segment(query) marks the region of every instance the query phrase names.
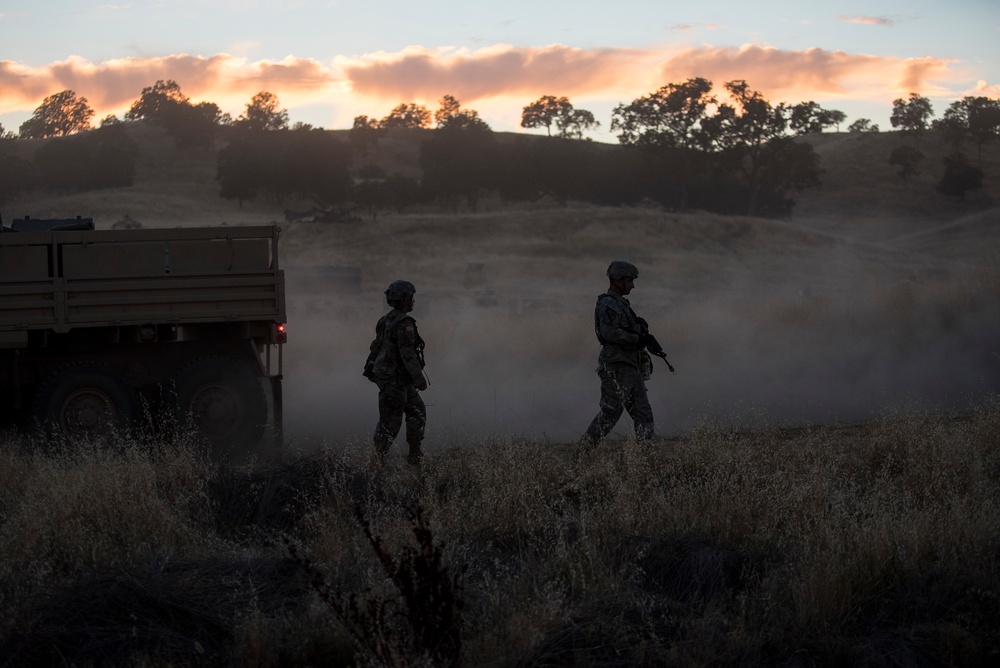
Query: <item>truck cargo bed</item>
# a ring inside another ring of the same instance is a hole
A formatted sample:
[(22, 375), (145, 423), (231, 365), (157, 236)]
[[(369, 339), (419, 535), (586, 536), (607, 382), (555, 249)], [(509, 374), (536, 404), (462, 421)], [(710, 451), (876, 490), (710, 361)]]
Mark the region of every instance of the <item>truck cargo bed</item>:
[(283, 276), (277, 260), (278, 229), (273, 226), (239, 227), (0, 233), (0, 346), (17, 344), (17, 334), (40, 328), (62, 333), (81, 327), (252, 321), (285, 322), (285, 301)]

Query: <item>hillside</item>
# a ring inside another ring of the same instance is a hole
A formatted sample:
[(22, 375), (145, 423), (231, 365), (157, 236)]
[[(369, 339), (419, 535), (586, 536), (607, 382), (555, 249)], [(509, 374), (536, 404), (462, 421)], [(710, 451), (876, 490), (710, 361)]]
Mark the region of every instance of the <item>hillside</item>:
[[(1000, 145), (994, 144), (984, 150), (981, 167), (984, 173), (984, 189), (968, 193), (965, 202), (941, 195), (934, 188), (942, 172), (942, 161), (949, 151), (936, 135), (929, 134), (917, 140), (905, 140), (896, 132), (876, 134), (827, 133), (806, 137), (820, 156), (822, 186), (795, 194), (794, 222), (836, 234), (873, 239), (883, 239), (939, 226), (970, 214), (1000, 207)], [(177, 151), (169, 137), (158, 128), (136, 124), (128, 130), (139, 146), (136, 181), (132, 187), (65, 196), (32, 196), (8, 205), (4, 216), (35, 215), (75, 215), (84, 208), (99, 220), (109, 225), (126, 213), (151, 225), (185, 224), (195, 218), (208, 224), (257, 222), (263, 219), (282, 220), (284, 207), (259, 200), (245, 202), (242, 208), (220, 197), (215, 179), (216, 154), (202, 150)], [(355, 170), (371, 163), (385, 170), (419, 178), (419, 145), (429, 131), (397, 130), (381, 139), (376, 149), (355, 161)], [(912, 144), (926, 156), (905, 185), (887, 160), (893, 149), (903, 143)], [(17, 142), (18, 150), (30, 154), (36, 141)], [(498, 133), (498, 141), (509, 141), (522, 135)], [(598, 145), (608, 151), (624, 150), (616, 145)], [(337, 135), (346, 136), (346, 131), (333, 131)]]
[[(145, 226), (279, 224), (288, 289), (290, 341), (286, 353), (286, 412), (293, 439), (343, 442), (365, 437), (376, 419), (373, 389), (359, 372), (376, 318), (385, 309), (381, 290), (397, 277), (417, 284), (417, 316), (428, 346), (432, 440), (443, 446), (471, 433), (510, 432), (568, 440), (577, 437), (598, 406), (592, 315), (593, 298), (607, 287), (603, 271), (612, 258), (630, 258), (642, 272), (631, 300), (664, 345), (680, 374), (670, 377), (661, 365), (649, 384), (655, 413), (664, 433), (681, 433), (703, 422), (742, 423), (770, 418), (797, 422), (863, 419), (909, 401), (949, 410), (1000, 388), (1000, 266), (1000, 145), (984, 156), (985, 187), (958, 202), (932, 190), (945, 149), (924, 138), (922, 171), (905, 187), (886, 162), (897, 136), (832, 134), (811, 138), (823, 162), (823, 187), (799, 194), (791, 221), (666, 212), (657, 208), (559, 207), (544, 202), (507, 207), (486, 200), (478, 212), (422, 208), (354, 223), (287, 223), (283, 209), (306, 208), (309, 203), (249, 201), (242, 207), (217, 195), (214, 154), (178, 151), (156, 128), (133, 128), (140, 147), (137, 180), (133, 187), (60, 197), (27, 198), (6, 208), (4, 217), (93, 216), (102, 229), (127, 215)], [(416, 173), (419, 133), (400, 133), (386, 138), (371, 158), (388, 171)], [(335, 280), (318, 276), (314, 267), (345, 271)], [(617, 434), (630, 430), (624, 419)]]

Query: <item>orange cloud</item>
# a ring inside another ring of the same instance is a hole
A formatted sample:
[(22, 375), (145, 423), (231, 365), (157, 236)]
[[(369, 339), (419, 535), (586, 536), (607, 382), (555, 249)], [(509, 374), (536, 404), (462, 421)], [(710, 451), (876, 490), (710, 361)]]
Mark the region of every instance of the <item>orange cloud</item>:
[(972, 96), (979, 96), (1000, 99), (1000, 84), (988, 85), (985, 80), (979, 80), (976, 85), (972, 90), (966, 92), (963, 96), (967, 95)]
[(472, 100), (508, 95), (560, 94), (569, 95), (619, 90), (638, 80), (648, 80), (648, 69), (657, 56), (649, 51), (607, 48), (587, 50), (560, 45), (541, 47), (520, 47), (497, 45), (478, 50), (433, 50), (415, 46), (396, 54), (379, 53), (355, 59), (343, 59), (340, 64), (354, 92), (361, 95), (380, 98), (435, 100), (444, 94), (453, 94), (461, 100)]
[(718, 85), (732, 79), (745, 79), (753, 88), (775, 98), (799, 101), (816, 98), (852, 98), (881, 100), (903, 92), (924, 92), (932, 88), (931, 81), (949, 79), (949, 60), (936, 58), (904, 59), (825, 50), (817, 48), (795, 51), (785, 51), (770, 47), (749, 45), (742, 47), (703, 47), (685, 50), (674, 55), (663, 63), (661, 70), (664, 81), (676, 81), (697, 75), (712, 80)]
[(304, 100), (321, 95), (336, 81), (330, 70), (313, 60), (290, 58), (280, 61), (261, 61), (253, 63), (225, 54), (204, 58), (183, 54), (152, 58), (128, 58), (106, 61), (96, 65), (76, 57), (38, 68), (30, 68), (11, 61), (0, 61), (0, 113), (35, 108), (46, 96), (69, 89), (86, 98), (100, 115), (125, 111), (144, 89), (159, 80), (175, 80), (182, 91), (194, 101), (211, 100), (223, 107), (244, 104), (257, 92), (267, 89), (280, 97), (284, 92)]
[(448, 92), (469, 101), (490, 96), (554, 94), (600, 98), (619, 96), (631, 98), (648, 93), (665, 84), (699, 76), (713, 80), (717, 84), (740, 78), (765, 94), (796, 99), (854, 97), (882, 100), (902, 92), (927, 92), (936, 88), (932, 82), (950, 79), (949, 60), (937, 58), (905, 59), (814, 49), (791, 51), (754, 45), (737, 48), (705, 46), (685, 49), (607, 49), (585, 50), (557, 45), (535, 48), (498, 46), (476, 51), (435, 52), (417, 48), (394, 54), (379, 54), (343, 62), (344, 74), (355, 93), (380, 98), (433, 100)]
[(0, 61), (0, 113), (30, 112), (48, 95), (68, 89), (88, 99), (100, 118), (109, 113), (123, 114), (143, 90), (158, 80), (173, 79), (194, 102), (209, 100), (237, 116), (253, 95), (264, 89), (278, 96), (281, 106), (326, 105), (334, 122), (347, 124), (354, 113), (376, 116), (402, 100), (434, 105), (444, 94), (455, 95), (466, 107), (475, 102), (480, 111), (510, 107), (515, 118), (524, 104), (544, 94), (565, 95), (576, 101), (628, 102), (668, 83), (705, 76), (720, 87), (724, 82), (740, 78), (775, 101), (850, 99), (884, 103), (909, 92), (958, 96), (948, 85), (959, 83), (949, 60), (938, 58), (903, 59), (813, 48), (793, 51), (754, 45), (739, 47), (575, 48), (567, 46), (517, 47), (501, 44), (476, 50), (412, 47), (393, 53), (375, 53), (353, 58), (339, 57), (327, 64), (310, 59), (288, 57), (280, 61), (252, 61), (226, 54), (205, 57), (182, 54), (151, 58), (125, 58), (93, 64), (76, 57), (34, 69), (11, 61)]

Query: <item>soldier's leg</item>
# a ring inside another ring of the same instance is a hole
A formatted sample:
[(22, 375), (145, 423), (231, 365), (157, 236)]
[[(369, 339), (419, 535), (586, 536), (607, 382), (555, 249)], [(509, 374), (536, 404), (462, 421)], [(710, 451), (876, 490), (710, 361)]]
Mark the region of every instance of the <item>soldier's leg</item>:
[(420, 464), (423, 456), (421, 445), (424, 435), (426, 423), (426, 407), (416, 388), (411, 385), (407, 391), (407, 399), (404, 409), (406, 420), (406, 439), (409, 447), (408, 462), (414, 465)]
[(384, 457), (399, 432), (403, 422), (403, 415), (406, 402), (406, 388), (395, 383), (388, 382), (380, 385), (378, 401), (379, 409), (379, 420), (375, 430), (374, 439), (375, 448), (378, 455)]
[(610, 364), (598, 372), (601, 379), (601, 391), (600, 410), (591, 423), (586, 432), (584, 439), (589, 440), (590, 444), (596, 444), (612, 430), (620, 418), (624, 409), (622, 387), (618, 379), (618, 373)]
[(625, 392), (624, 403), (625, 408), (633, 420), (636, 438), (640, 441), (653, 439), (655, 435), (654, 421), (651, 406), (649, 402), (646, 386), (639, 370), (635, 368), (629, 367), (619, 374), (619, 381)]
[(406, 417), (406, 438), (408, 442), (417, 441), (423, 441), (426, 423), (426, 407), (416, 388), (411, 385), (408, 387), (406, 401), (404, 408), (404, 412)]

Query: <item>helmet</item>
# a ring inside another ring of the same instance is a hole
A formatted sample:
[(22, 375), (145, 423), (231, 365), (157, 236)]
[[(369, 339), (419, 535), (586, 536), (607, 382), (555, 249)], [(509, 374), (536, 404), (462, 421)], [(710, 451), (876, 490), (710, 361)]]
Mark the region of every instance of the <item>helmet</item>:
[(416, 291), (415, 286), (410, 282), (403, 280), (396, 280), (388, 286), (384, 293), (388, 302), (405, 300), (413, 296)]
[(615, 280), (627, 277), (634, 279), (638, 277), (638, 270), (636, 266), (628, 262), (620, 260), (616, 260), (610, 264), (607, 271), (607, 275), (611, 280)]

